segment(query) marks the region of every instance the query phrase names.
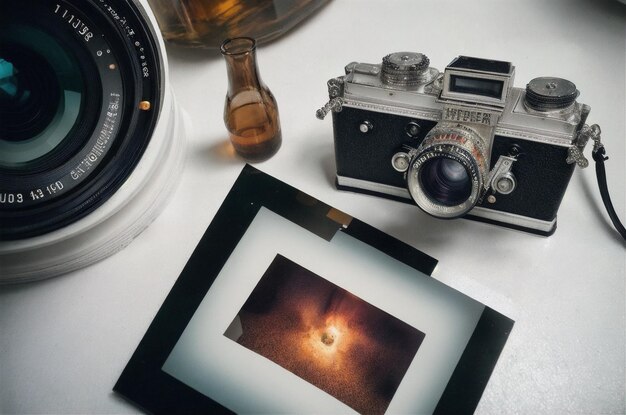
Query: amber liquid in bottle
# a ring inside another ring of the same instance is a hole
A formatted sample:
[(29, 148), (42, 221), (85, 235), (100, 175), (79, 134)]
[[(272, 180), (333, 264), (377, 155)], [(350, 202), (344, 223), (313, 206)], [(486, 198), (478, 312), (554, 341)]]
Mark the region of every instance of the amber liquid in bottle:
[(254, 162), (266, 160), (277, 152), (282, 143), (282, 137), (278, 109), (275, 98), (265, 84), (260, 80), (256, 59), (255, 41), (250, 38), (237, 38), (226, 40), (220, 49), (226, 61), (229, 82), (224, 111), (224, 121), (230, 136), (231, 142), (235, 150), (240, 156), (249, 161)]

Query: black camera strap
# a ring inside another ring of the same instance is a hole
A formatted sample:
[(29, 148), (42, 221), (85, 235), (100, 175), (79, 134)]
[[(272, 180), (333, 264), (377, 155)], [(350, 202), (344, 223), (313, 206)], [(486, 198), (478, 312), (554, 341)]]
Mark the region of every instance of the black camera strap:
[(599, 189), (604, 205), (611, 220), (615, 228), (626, 241), (626, 229), (620, 220), (614, 208), (610, 198), (607, 182), (606, 172), (604, 162), (609, 159), (607, 158), (604, 146), (596, 146), (592, 152), (592, 156), (595, 161), (596, 173)]

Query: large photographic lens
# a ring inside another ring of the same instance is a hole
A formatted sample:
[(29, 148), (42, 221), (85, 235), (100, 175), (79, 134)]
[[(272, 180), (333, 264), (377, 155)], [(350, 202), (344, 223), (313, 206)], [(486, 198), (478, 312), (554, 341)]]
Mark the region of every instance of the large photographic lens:
[(125, 245), (154, 218), (174, 183), (183, 153), (177, 143), (182, 139), (180, 115), (173, 102), (166, 81), (164, 48), (152, 14), (137, 0), (67, 0), (55, 2), (43, 0), (0, 1), (0, 261), (4, 264), (1, 281), (33, 279), (51, 276), (77, 268), (104, 257)]
[(460, 125), (440, 123), (427, 134), (410, 163), (407, 175), (407, 183), (409, 192), (418, 206), (431, 215), (441, 218), (454, 218), (464, 215), (476, 205), (483, 190), (483, 186), (488, 170), (488, 159), (483, 138), (473, 129)]
[(469, 175), (464, 166), (458, 161), (444, 157), (429, 159), (422, 168), (420, 175), (420, 180), (422, 187), (428, 196), (436, 202), (446, 206), (455, 206), (465, 201), (470, 197), (472, 188), (472, 183)]
[[(67, 2), (51, 3), (44, 0), (22, 0), (18, 2), (3, 2), (0, 11), (0, 56), (2, 67), (0, 110), (0, 222), (3, 240), (18, 240), (43, 234), (63, 227), (87, 215), (111, 197), (131, 173), (148, 145), (158, 112), (160, 79), (157, 69), (148, 80), (142, 78), (142, 64), (133, 45), (124, 30), (95, 2)], [(153, 44), (139, 21), (133, 22), (128, 16), (127, 22), (137, 34), (133, 38), (144, 46), (144, 62), (152, 69), (158, 68), (158, 58)], [(136, 105), (142, 99), (152, 100), (154, 110), (141, 114)], [(126, 12), (121, 1), (114, 13)]]

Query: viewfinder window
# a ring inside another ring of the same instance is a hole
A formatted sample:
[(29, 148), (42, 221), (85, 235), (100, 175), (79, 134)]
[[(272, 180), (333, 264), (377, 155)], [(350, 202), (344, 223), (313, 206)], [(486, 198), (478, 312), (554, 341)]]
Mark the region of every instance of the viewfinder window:
[(489, 79), (473, 78), (455, 75), (450, 75), (450, 92), (454, 92), (484, 96), (499, 99), (501, 99), (504, 86), (504, 82), (502, 81)]

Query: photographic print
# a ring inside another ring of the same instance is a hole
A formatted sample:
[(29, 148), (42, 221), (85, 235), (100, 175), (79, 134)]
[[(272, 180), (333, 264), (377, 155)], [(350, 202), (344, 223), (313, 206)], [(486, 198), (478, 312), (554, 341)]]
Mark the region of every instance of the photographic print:
[(329, 394), (361, 413), (381, 414), (385, 412), (425, 336), (422, 332), (352, 294), (281, 255), (277, 255), (234, 319), (224, 335), (250, 350), (270, 360)]
[(248, 165), (246, 166), (223, 202), (113, 389), (153, 414), (192, 413), (283, 413), (314, 414), (359, 412), (364, 413), (470, 413), (474, 412), (515, 322), (478, 301), (430, 277), (438, 260)]

